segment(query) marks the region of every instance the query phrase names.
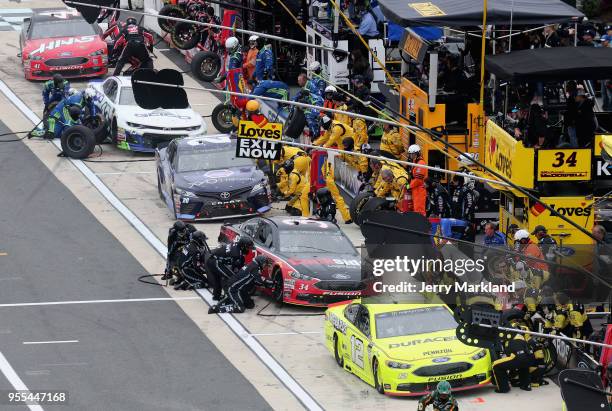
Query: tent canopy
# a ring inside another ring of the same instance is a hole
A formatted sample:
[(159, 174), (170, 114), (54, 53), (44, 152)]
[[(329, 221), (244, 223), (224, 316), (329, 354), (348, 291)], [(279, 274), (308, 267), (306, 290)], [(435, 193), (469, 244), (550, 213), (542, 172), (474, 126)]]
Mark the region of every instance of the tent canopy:
[(610, 78), (612, 71), (612, 48), (580, 47), (558, 47), (556, 48), (545, 48), (526, 50), (491, 56), (486, 56), (485, 63), (486, 71), (496, 75), (498, 79), (514, 82), (530, 81), (581, 80), (589, 79), (590, 80)]
[[(379, 0), (379, 4), (386, 18), (401, 26), (427, 25), (452, 26), (482, 26), (483, 0), (433, 0), (429, 2), (414, 2), (402, 0)], [(511, 17), (514, 25), (535, 25), (564, 22), (585, 16), (576, 9), (559, 0), (496, 0), (489, 3), (487, 10), (487, 23), (494, 25), (510, 25)]]

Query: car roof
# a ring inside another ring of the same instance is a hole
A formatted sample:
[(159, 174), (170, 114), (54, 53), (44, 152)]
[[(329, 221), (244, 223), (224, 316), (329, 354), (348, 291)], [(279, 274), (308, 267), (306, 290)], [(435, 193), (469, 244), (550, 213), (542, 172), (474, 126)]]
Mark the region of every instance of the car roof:
[(329, 231), (340, 231), (340, 229), (333, 223), (326, 221), (321, 221), (313, 218), (305, 217), (279, 216), (272, 216), (274, 217), (264, 218), (264, 219), (273, 223), (280, 231), (290, 230), (309, 231), (320, 231), (324, 230)]
[[(56, 11), (58, 15), (61, 13), (63, 17), (56, 17), (53, 13), (48, 14), (44, 14), (36, 13), (32, 15), (31, 20), (33, 23), (38, 22), (63, 21), (71, 21), (78, 20), (85, 21), (83, 17), (79, 14), (74, 15), (72, 14), (65, 14), (67, 10), (57, 9), (59, 10), (52, 10), (52, 12)], [(49, 13), (48, 11), (44, 13)]]
[(236, 141), (231, 139), (228, 134), (216, 134), (214, 135), (207, 135), (200, 137), (189, 137), (177, 140), (175, 140), (179, 152), (206, 151), (212, 148), (221, 149), (232, 146)]
[(401, 311), (419, 309), (425, 308), (442, 307), (446, 306), (443, 304), (395, 304), (391, 303), (387, 304), (382, 304), (374, 303), (372, 304), (364, 303), (370, 313), (379, 314), (397, 311)]

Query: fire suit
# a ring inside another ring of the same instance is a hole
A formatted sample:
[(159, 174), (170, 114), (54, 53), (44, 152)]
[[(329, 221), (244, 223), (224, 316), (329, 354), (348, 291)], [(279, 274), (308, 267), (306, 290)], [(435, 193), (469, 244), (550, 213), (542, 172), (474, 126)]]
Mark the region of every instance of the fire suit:
[(255, 78), (258, 82), (269, 79), (271, 80), (274, 79), (274, 57), (272, 49), (272, 46), (269, 44), (263, 47), (258, 53), (256, 58), (255, 73)]
[(288, 100), (289, 92), (289, 88), (286, 83), (281, 81), (271, 80), (263, 80), (258, 83), (250, 94), (257, 96), (263, 96), (285, 100)]
[(297, 156), (308, 156), (302, 149), (292, 146), (283, 146), (281, 151), (281, 155), (279, 160), (273, 160), (272, 163), (276, 169), (275, 174), (278, 180), (277, 187), (279, 191), (286, 191), (288, 183), (288, 176), (284, 168), (277, 166), (284, 164), (288, 159), (293, 159)]
[(381, 140), (380, 147), (380, 151), (383, 156), (400, 159), (405, 150), (402, 141), (401, 136), (398, 130), (394, 128), (383, 133)]
[(212, 250), (211, 254), (206, 263), (206, 268), (208, 276), (208, 281), (213, 290), (213, 299), (218, 300), (221, 296), (223, 279), (232, 277), (234, 274), (234, 270), (238, 269), (244, 265), (245, 260), (245, 256), (237, 243), (229, 243), (231, 244), (222, 245)]
[(241, 68), (242, 66), (242, 53), (239, 47), (236, 50), (228, 54), (226, 64), (226, 72), (233, 69)]
[(452, 217), (461, 220), (472, 222), (474, 217), (475, 205), (475, 198), (472, 190), (465, 185), (464, 185), (455, 189), (452, 194), (451, 201)]
[[(333, 113), (333, 119), (336, 121), (346, 124), (351, 124), (351, 117), (346, 114), (338, 113)], [(348, 108), (346, 104), (340, 104), (342, 105), (337, 105), (336, 110), (344, 111), (348, 111)]]
[(249, 49), (246, 56), (246, 60), (243, 65), (243, 68), (247, 81), (253, 80), (255, 69), (257, 55), (259, 51), (256, 47)]
[(119, 37), (115, 43), (115, 48), (119, 49), (123, 46), (123, 50), (114, 70), (113, 75), (120, 75), (123, 68), (132, 58), (136, 58), (140, 63), (140, 68), (153, 68), (153, 63), (149, 53), (153, 46), (153, 36), (145, 29), (135, 24), (131, 24), (124, 27)]
[(316, 94), (322, 97), (323, 97), (324, 92), (326, 85), (326, 83), (320, 78), (313, 78), (308, 80), (307, 81), (305, 87), (305, 88), (309, 90), (311, 94)]
[(451, 218), (451, 210), (449, 200), (449, 195), (446, 189), (442, 186), (438, 184), (434, 188), (430, 190), (428, 197), (428, 215), (435, 215), (441, 218)]
[(506, 356), (493, 362), (492, 368), (498, 392), (507, 393), (510, 389), (508, 371), (512, 370), (516, 370), (519, 376), (519, 380), (521, 389), (530, 390), (530, 380), (529, 367), (532, 363), (532, 354), (529, 346), (522, 335), (516, 334), (514, 338), (506, 343), (504, 349)]
[(250, 291), (255, 285), (264, 286), (272, 286), (272, 281), (261, 278), (261, 267), (256, 261), (252, 261), (239, 271), (228, 279), (225, 289), (225, 296), (219, 304), (211, 308), (208, 313), (243, 313), (246, 308), (252, 308), (254, 304), (250, 296)]
[[(342, 161), (343, 161), (359, 172), (364, 174), (368, 172), (368, 158), (359, 155), (347, 154), (343, 153), (339, 155)], [(358, 148), (353, 150), (356, 153), (360, 153), (360, 150)]]
[[(302, 108), (305, 116), (306, 122), (308, 126), (312, 138), (319, 136), (320, 132), (320, 125), (319, 123), (320, 111), (316, 109), (312, 108)], [(323, 105), (323, 98), (317, 94), (309, 93), (311, 92), (304, 88), (297, 94), (294, 100), (302, 103), (319, 106)]]
[(342, 140), (347, 137), (351, 137), (354, 138), (354, 132), (352, 128), (345, 123), (340, 122), (332, 119), (332, 124), (328, 130), (322, 135), (313, 142), (314, 145), (318, 145), (327, 148), (335, 146), (340, 148), (342, 145)]
[(357, 150), (361, 150), (362, 146), (368, 143), (369, 138), (367, 132), (367, 125), (364, 119), (358, 118), (354, 118), (352, 123), (352, 127), (354, 131), (354, 135), (355, 147)]
[(172, 274), (177, 263), (180, 254), (183, 248), (189, 244), (189, 232), (187, 229), (183, 230), (185, 232), (180, 232), (172, 226), (169, 230), (167, 244), (167, 262), (165, 271), (165, 275), (169, 278)]
[(443, 400), (438, 395), (437, 391), (433, 391), (433, 392), (424, 396), (419, 400), (417, 410), (420, 411), (425, 411), (430, 404), (434, 411), (459, 411), (459, 407), (456, 399), (451, 395), (447, 399)]
[(325, 161), (321, 171), (325, 178), (326, 187), (327, 187), (335, 202), (337, 208), (340, 212), (343, 219), (346, 223), (352, 222), (349, 210), (335, 182), (333, 165), (329, 161)]
[(289, 174), (286, 188), (284, 187), (278, 187), (282, 194), (287, 197), (291, 196), (285, 208), (288, 213), (292, 215), (300, 215), (306, 217), (310, 216), (310, 207), (308, 194), (310, 190), (310, 157), (304, 156), (298, 156), (294, 161), (294, 168)]
[(188, 245), (183, 247), (177, 258), (177, 264), (180, 275), (185, 281), (196, 288), (201, 288), (206, 281), (203, 264), (204, 250), (192, 241)]
[(54, 102), (59, 102), (68, 97), (68, 93), (70, 88), (70, 84), (68, 80), (63, 80), (62, 84), (58, 87), (56, 87), (53, 80), (48, 80), (43, 84), (42, 93), (45, 113), (47, 111), (50, 104)]
[(394, 176), (394, 181), (390, 183), (385, 182), (382, 178), (381, 173), (379, 173), (375, 187), (375, 196), (383, 198), (390, 195), (397, 200), (401, 200), (402, 190), (409, 184), (409, 175), (405, 169), (395, 164), (385, 163), (382, 168), (389, 168), (392, 172)]
[[(409, 186), (412, 196), (414, 211), (423, 215), (424, 217), (426, 214), (426, 207), (427, 191), (424, 184), (424, 181), (427, 177), (429, 171), (425, 168), (413, 166), (411, 170), (411, 177)], [(420, 165), (425, 165), (423, 158), (419, 157), (419, 159), (415, 162)]]

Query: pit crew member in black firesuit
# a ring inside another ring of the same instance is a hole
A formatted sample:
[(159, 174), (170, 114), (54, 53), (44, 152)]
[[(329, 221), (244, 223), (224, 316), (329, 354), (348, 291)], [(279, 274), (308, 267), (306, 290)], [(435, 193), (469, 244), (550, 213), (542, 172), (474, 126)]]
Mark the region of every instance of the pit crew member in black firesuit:
[(427, 204), (427, 217), (450, 218), (451, 216), (450, 197), (445, 187), (441, 185), (439, 179), (435, 177), (425, 179), (425, 187), (428, 193)]
[(254, 303), (250, 296), (250, 290), (256, 285), (272, 287), (273, 283), (271, 280), (264, 279), (260, 276), (265, 266), (270, 265), (272, 261), (266, 256), (262, 255), (258, 255), (252, 261), (231, 277), (227, 281), (225, 289), (225, 296), (222, 301), (210, 308), (208, 314), (217, 313), (243, 313), (245, 309), (254, 307)]
[(450, 383), (446, 381), (440, 381), (434, 391), (422, 397), (418, 403), (418, 411), (425, 411), (428, 406), (431, 405), (434, 411), (458, 411), (459, 409), (458, 404), (451, 392), (452, 391)]
[(186, 225), (181, 221), (177, 221), (169, 230), (167, 244), (167, 262), (164, 274), (161, 279), (166, 280), (173, 277), (173, 270), (176, 264), (178, 255), (181, 249), (189, 243), (190, 239), (190, 233)]
[(243, 236), (236, 242), (220, 246), (211, 251), (211, 254), (206, 263), (207, 272), (209, 284), (213, 289), (213, 300), (219, 301), (221, 296), (223, 280), (234, 276), (235, 271), (238, 270), (244, 266), (246, 255), (253, 249), (254, 245), (253, 240), (249, 237)]
[(133, 57), (140, 61), (140, 68), (153, 68), (153, 63), (149, 53), (153, 48), (153, 38), (152, 34), (138, 24), (135, 18), (131, 17), (126, 20), (126, 24), (122, 30), (119, 37), (115, 43), (115, 47), (121, 47), (124, 43), (123, 50), (113, 73), (114, 76), (120, 75), (123, 68), (130, 60)]
[(191, 240), (187, 246), (184, 246), (178, 256), (177, 263), (180, 276), (182, 281), (176, 283), (174, 289), (181, 290), (204, 288), (206, 281), (203, 264), (206, 250), (206, 242), (207, 238), (205, 234), (197, 230), (191, 237)]
[(531, 391), (530, 382), (530, 377), (529, 368), (533, 362), (533, 355), (529, 346), (524, 336), (520, 334), (516, 334), (513, 338), (504, 344), (504, 350), (505, 356), (493, 362), (492, 369), (494, 374), (497, 387), (495, 392), (502, 393), (506, 393), (510, 391), (509, 376), (509, 371), (517, 372), (519, 379), (519, 388), (526, 391)]

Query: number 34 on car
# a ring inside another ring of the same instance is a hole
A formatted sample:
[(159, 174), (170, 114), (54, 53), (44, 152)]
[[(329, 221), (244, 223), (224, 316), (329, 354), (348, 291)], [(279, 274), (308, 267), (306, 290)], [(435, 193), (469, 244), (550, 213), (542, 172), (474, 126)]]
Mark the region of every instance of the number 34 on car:
[(465, 345), (458, 340), (455, 334), (457, 324), (448, 308), (440, 304), (368, 304), (355, 300), (335, 304), (326, 310), (325, 319), (326, 345), (340, 367), (354, 374), (375, 388), (382, 394), (398, 396), (412, 396), (421, 395), (434, 389), (439, 381), (447, 379), (455, 391), (481, 387), (491, 382), (491, 359), (488, 350)]

